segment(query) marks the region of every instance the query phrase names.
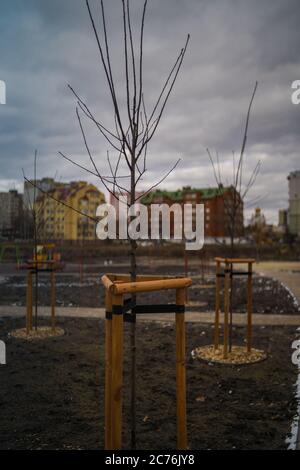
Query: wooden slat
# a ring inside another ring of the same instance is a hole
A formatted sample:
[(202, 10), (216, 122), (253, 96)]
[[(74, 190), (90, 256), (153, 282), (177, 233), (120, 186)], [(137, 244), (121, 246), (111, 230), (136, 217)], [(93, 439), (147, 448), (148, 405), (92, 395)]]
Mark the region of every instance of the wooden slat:
[[(120, 450), (122, 447), (122, 402), (123, 380), (123, 315), (113, 314), (112, 317), (112, 362), (111, 360), (112, 368), (111, 393), (112, 400), (111, 407), (112, 444), (112, 450)], [(123, 297), (120, 295), (112, 295), (112, 305), (123, 305)]]
[[(252, 343), (252, 311), (253, 307), (252, 304), (252, 295), (253, 297), (252, 288), (252, 278), (251, 274), (248, 274), (247, 287), (247, 352), (251, 353)], [(249, 263), (248, 268), (248, 272), (252, 274), (252, 265), (253, 264)]]
[[(230, 280), (230, 276), (229, 272), (225, 272), (224, 293), (224, 351), (223, 356), (225, 360), (228, 356), (228, 349), (229, 329), (229, 304), (230, 298), (229, 294)], [(226, 265), (226, 269), (229, 269), (229, 265), (227, 263)]]
[(222, 258), (218, 257), (214, 259), (217, 262), (227, 264), (225, 263), (234, 264), (242, 264), (255, 263), (256, 261), (255, 259), (251, 258)]
[(179, 278), (177, 279), (170, 279), (150, 281), (143, 281), (133, 282), (118, 284), (114, 284), (114, 286), (110, 288), (115, 294), (121, 294), (141, 292), (157, 291), (162, 290), (184, 288), (189, 286), (192, 284), (192, 280), (189, 278)]
[(217, 262), (216, 275), (215, 299), (215, 315), (214, 336), (214, 346), (215, 350), (218, 349), (219, 345), (219, 329), (220, 309), (220, 278), (218, 275), (220, 272), (220, 262)]
[(32, 328), (32, 274), (29, 270), (27, 276), (27, 283), (26, 302), (26, 330), (27, 336)]
[[(105, 322), (105, 411), (104, 415), (105, 417), (104, 421), (105, 431), (105, 450), (112, 450), (112, 402), (111, 398), (112, 390), (112, 363), (112, 319), (106, 319)], [(111, 294), (106, 289), (105, 303), (105, 307), (107, 312), (112, 312), (112, 301)]]
[[(177, 450), (184, 450), (188, 448), (187, 435), (186, 410), (186, 375), (185, 356), (186, 352), (185, 337), (185, 320), (184, 313), (176, 313), (176, 373), (177, 419)], [(185, 305), (185, 289), (181, 288), (176, 290), (176, 305)]]
[[(119, 274), (111, 273), (107, 273), (106, 276), (113, 282), (123, 281), (124, 282), (130, 282), (131, 278), (130, 274), (121, 273)], [(174, 279), (175, 278), (170, 276), (152, 275), (137, 275), (136, 278), (137, 281), (145, 281), (170, 279)]]
[(55, 304), (56, 300), (55, 289), (55, 273), (53, 269), (51, 272), (51, 323), (52, 329), (54, 332), (56, 324), (55, 311)]

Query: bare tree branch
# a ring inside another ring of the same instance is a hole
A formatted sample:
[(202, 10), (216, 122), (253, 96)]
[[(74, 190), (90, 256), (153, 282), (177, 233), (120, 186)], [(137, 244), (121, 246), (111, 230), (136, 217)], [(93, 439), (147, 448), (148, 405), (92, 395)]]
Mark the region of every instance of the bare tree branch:
[(150, 188), (137, 198), (134, 200), (137, 201), (142, 198), (147, 194), (151, 192), (151, 191), (162, 183), (171, 173), (177, 166), (181, 160), (182, 159), (178, 159), (176, 162), (168, 172), (156, 183), (150, 187)]

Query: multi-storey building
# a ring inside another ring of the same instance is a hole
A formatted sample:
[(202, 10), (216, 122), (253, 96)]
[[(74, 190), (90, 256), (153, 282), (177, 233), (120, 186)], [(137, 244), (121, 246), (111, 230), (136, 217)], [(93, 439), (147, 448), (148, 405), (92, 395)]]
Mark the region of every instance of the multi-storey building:
[[(192, 220), (194, 225), (196, 214), (196, 204), (204, 204), (204, 229), (205, 237), (225, 238), (230, 236), (231, 220), (232, 215), (234, 214), (235, 232), (236, 237), (243, 235), (243, 203), (238, 192), (233, 187), (213, 188), (198, 188), (185, 187), (176, 191), (169, 191), (159, 190), (151, 192), (141, 199), (141, 202), (146, 205), (157, 204), (167, 204), (169, 207), (176, 203), (181, 205), (186, 204), (193, 204)], [(171, 214), (170, 221), (170, 234), (172, 239), (174, 232), (174, 221), (173, 214)], [(151, 222), (151, 211), (149, 211), (149, 225)], [(236, 209), (234, 213), (233, 209), (234, 205)]]
[(23, 203), (22, 199), (22, 195), (15, 190), (11, 190), (7, 192), (0, 192), (0, 234), (5, 237), (12, 238), (19, 236), (21, 231), (22, 213)]
[(290, 233), (297, 236), (300, 236), (300, 171), (295, 171), (290, 173), (288, 177), (289, 185), (289, 199), (288, 220), (288, 228)]
[(24, 193), (23, 197), (24, 203), (24, 208), (28, 210), (32, 210), (35, 201), (38, 197), (44, 193), (59, 187), (63, 187), (68, 183), (59, 182), (52, 178), (47, 177), (37, 180), (31, 180), (31, 182), (27, 181), (24, 182)]
[(105, 202), (105, 196), (94, 185), (81, 181), (65, 184), (50, 190), (46, 194), (41, 192), (38, 197), (35, 206), (37, 225), (38, 237), (50, 240), (91, 240), (96, 239), (96, 225), (94, 220), (97, 208), (101, 203)]
[(288, 229), (288, 210), (286, 209), (280, 209), (278, 212), (278, 230), (283, 233), (287, 233)]

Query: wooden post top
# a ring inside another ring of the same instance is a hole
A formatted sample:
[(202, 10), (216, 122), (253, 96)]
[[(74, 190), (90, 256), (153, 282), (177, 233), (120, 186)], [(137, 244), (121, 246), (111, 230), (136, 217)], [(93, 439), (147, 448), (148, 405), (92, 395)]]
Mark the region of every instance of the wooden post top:
[(192, 283), (191, 278), (173, 278), (158, 276), (137, 276), (136, 282), (130, 282), (130, 275), (108, 274), (101, 277), (101, 279), (105, 288), (113, 294), (124, 294), (131, 293), (155, 291), (171, 289), (177, 289), (189, 287)]
[(233, 264), (252, 264), (256, 262), (257, 261), (253, 258), (226, 258), (216, 257), (215, 259), (216, 263)]

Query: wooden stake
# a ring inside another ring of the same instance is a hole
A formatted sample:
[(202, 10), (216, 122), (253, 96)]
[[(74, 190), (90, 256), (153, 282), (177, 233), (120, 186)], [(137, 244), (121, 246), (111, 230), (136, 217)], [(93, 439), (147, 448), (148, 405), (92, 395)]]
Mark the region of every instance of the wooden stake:
[(107, 317), (112, 314), (112, 301), (111, 294), (106, 290), (105, 304), (106, 312), (107, 316), (105, 322), (105, 419), (104, 423), (105, 429), (105, 450), (112, 450), (112, 425), (111, 427), (112, 419), (112, 402), (111, 398), (112, 376), (112, 363), (111, 365), (112, 357), (112, 319)]
[[(177, 389), (176, 393), (177, 397), (177, 449), (182, 450), (187, 449), (187, 436), (186, 413), (186, 380), (185, 357), (185, 318), (184, 313), (176, 313), (176, 385)], [(185, 305), (185, 288), (176, 289), (176, 305)]]
[(28, 335), (29, 333), (32, 329), (32, 274), (30, 270), (29, 270), (27, 275), (27, 279), (26, 306), (26, 334)]
[(228, 323), (229, 311), (229, 294), (230, 278), (229, 265), (227, 262), (225, 265), (225, 272), (224, 293), (224, 350), (223, 355), (224, 359), (227, 359), (228, 355), (228, 345), (229, 327)]
[[(184, 265), (185, 277), (187, 277), (188, 273), (188, 258), (186, 250), (184, 245)], [(185, 303), (188, 304), (189, 300), (188, 296), (189, 294), (187, 288), (185, 291)]]
[(249, 353), (251, 352), (252, 344), (252, 311), (253, 307), (252, 302), (252, 262), (248, 262), (248, 271), (247, 292), (247, 352)]
[(215, 302), (215, 317), (214, 338), (214, 349), (217, 350), (219, 346), (219, 327), (220, 307), (220, 276), (219, 278), (220, 270), (220, 261), (216, 261), (216, 281)]
[(53, 268), (51, 271), (51, 319), (52, 331), (55, 331), (56, 322), (55, 313), (55, 304), (56, 300), (55, 297), (56, 297), (55, 292), (55, 273)]
[(112, 400), (111, 407), (112, 444), (112, 450), (120, 450), (122, 447), (122, 400), (123, 378), (123, 315), (114, 311), (114, 307), (123, 306), (123, 295), (113, 295), (112, 298), (113, 311), (112, 318), (112, 370), (111, 393)]

